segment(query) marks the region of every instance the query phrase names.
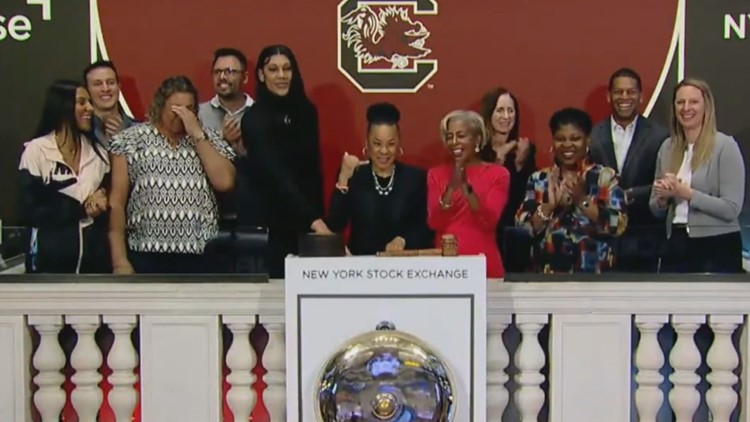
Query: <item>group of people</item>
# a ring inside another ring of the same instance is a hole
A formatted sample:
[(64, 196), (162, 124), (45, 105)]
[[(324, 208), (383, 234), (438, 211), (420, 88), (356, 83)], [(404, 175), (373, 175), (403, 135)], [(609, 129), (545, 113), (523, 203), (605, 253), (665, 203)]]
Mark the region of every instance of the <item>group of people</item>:
[[(536, 144), (521, 135), (518, 99), (504, 87), (492, 90), (483, 98), (480, 112), (458, 110), (448, 113), (439, 124), (440, 137), (452, 161), (426, 170), (401, 162), (400, 110), (389, 102), (369, 106), (363, 155), (344, 154), (328, 208), (324, 206), (317, 107), (307, 97), (300, 68), (291, 49), (277, 44), (261, 50), (252, 75), (243, 52), (228, 47), (215, 51), (212, 70), (215, 97), (200, 105), (194, 84), (184, 76), (169, 77), (157, 88), (145, 122), (136, 122), (120, 108), (119, 78), (113, 62), (97, 61), (84, 69), (82, 81), (57, 81), (49, 88), (36, 137), (25, 144), (20, 162), (21, 216), (30, 233), (27, 272), (100, 273), (199, 273), (216, 272), (205, 247), (217, 235), (222, 219), (233, 218), (242, 225), (266, 227), (269, 235), (263, 263), (272, 277), (283, 277), (285, 256), (298, 253), (299, 237), (309, 233), (324, 235), (349, 231), (347, 250), (355, 255), (439, 246), (442, 235), (455, 235), (460, 255), (485, 254), (488, 277), (503, 277), (507, 267), (516, 272), (531, 269), (547, 273), (609, 271), (742, 272), (739, 214), (743, 204), (745, 168), (735, 139), (717, 131), (714, 103), (710, 88), (700, 80), (686, 79), (674, 88), (672, 117), (668, 130), (638, 113), (642, 92), (640, 76), (630, 68), (619, 69), (610, 77), (608, 95), (613, 115), (595, 126), (586, 112), (576, 108), (559, 109), (549, 120), (554, 165), (538, 169)], [(255, 99), (242, 90), (251, 76), (255, 79)]]

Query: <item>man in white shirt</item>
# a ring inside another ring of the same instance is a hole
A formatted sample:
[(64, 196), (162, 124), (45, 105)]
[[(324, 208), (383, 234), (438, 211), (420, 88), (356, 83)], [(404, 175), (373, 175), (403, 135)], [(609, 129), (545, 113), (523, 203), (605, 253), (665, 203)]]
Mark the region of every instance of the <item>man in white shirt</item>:
[(649, 208), (650, 193), (654, 180), (656, 160), (660, 146), (668, 138), (669, 134), (666, 128), (640, 114), (639, 107), (642, 103), (642, 89), (641, 78), (633, 69), (621, 68), (613, 73), (609, 81), (607, 100), (611, 107), (612, 114), (593, 128), (591, 136), (590, 159), (595, 163), (618, 170), (619, 176), (619, 184), (625, 190), (629, 216), (628, 228), (618, 241), (616, 268), (620, 271), (639, 272), (655, 272), (658, 264), (658, 249), (664, 222), (655, 219)]
[(215, 51), (214, 56), (212, 71), (215, 92), (215, 96), (210, 100), (200, 104), (198, 115), (203, 124), (207, 127), (221, 132), (226, 140), (240, 157), (245, 155), (244, 147), (241, 138), (240, 123), (245, 110), (253, 104), (253, 99), (242, 90), (248, 81), (247, 59), (241, 51), (231, 48), (221, 48)]

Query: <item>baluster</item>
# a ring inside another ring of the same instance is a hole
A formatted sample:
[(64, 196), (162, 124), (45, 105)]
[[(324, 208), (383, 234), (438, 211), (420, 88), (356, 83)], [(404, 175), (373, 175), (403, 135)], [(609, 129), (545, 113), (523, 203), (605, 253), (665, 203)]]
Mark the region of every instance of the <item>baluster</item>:
[(39, 372), (32, 380), (39, 388), (34, 395), (34, 403), (41, 416), (42, 422), (59, 422), (60, 414), (65, 405), (66, 395), (61, 386), (65, 379), (61, 371), (66, 362), (65, 355), (58, 341), (58, 336), (63, 325), (62, 316), (28, 316), (28, 324), (34, 327), (40, 336), (40, 342), (32, 361), (33, 365)]
[(512, 321), (512, 315), (488, 316), (487, 345), (487, 421), (502, 421), (502, 417), (509, 401), (509, 392), (505, 385), (509, 379), (506, 369), (509, 365), (510, 361), (508, 351), (503, 341), (503, 334)]
[(268, 372), (264, 375), (264, 382), (268, 385), (263, 394), (264, 403), (269, 413), (271, 422), (285, 422), (286, 414), (285, 380), (286, 374), (285, 340), (284, 323), (264, 323), (264, 325), (268, 333), (268, 343), (263, 355), (263, 365)]
[(102, 364), (102, 354), (96, 343), (94, 335), (100, 324), (99, 316), (65, 316), (66, 323), (71, 324), (77, 334), (78, 339), (75, 347), (71, 355), (71, 365), (75, 370), (75, 374), (71, 377), (75, 387), (71, 395), (71, 402), (78, 415), (80, 422), (96, 422), (98, 413), (103, 399), (103, 395), (99, 385), (103, 377), (98, 371)]
[(130, 422), (138, 399), (137, 392), (134, 386), (138, 378), (134, 371), (138, 364), (138, 356), (131, 339), (131, 334), (137, 323), (137, 317), (133, 316), (104, 316), (102, 321), (109, 326), (114, 335), (114, 341), (106, 361), (112, 372), (107, 381), (113, 386), (108, 395), (108, 402), (114, 413), (117, 422)]
[(637, 315), (634, 320), (640, 333), (640, 340), (636, 350), (635, 361), (637, 372), (635, 379), (638, 385), (635, 394), (635, 400), (640, 422), (656, 422), (656, 418), (664, 400), (664, 396), (660, 387), (665, 378), (659, 373), (665, 362), (664, 355), (658, 341), (658, 333), (668, 320), (668, 315)]
[(223, 321), (232, 333), (232, 342), (226, 356), (226, 363), (231, 372), (227, 376), (227, 381), (231, 386), (226, 397), (227, 402), (236, 422), (247, 422), (256, 404), (256, 394), (252, 386), (256, 379), (252, 371), (256, 364), (256, 355), (250, 344), (249, 334), (255, 324), (255, 316), (224, 316)]
[(669, 357), (669, 361), (674, 370), (669, 379), (675, 385), (669, 394), (669, 401), (676, 418), (676, 422), (692, 422), (695, 413), (700, 403), (700, 395), (695, 386), (700, 382), (700, 378), (696, 373), (696, 369), (700, 366), (701, 356), (694, 339), (695, 334), (701, 324), (705, 323), (705, 316), (699, 315), (686, 316), (674, 315), (672, 319), (672, 324), (677, 334), (677, 340)]
[(738, 381), (738, 377), (733, 373), (739, 364), (739, 357), (732, 342), (732, 334), (743, 321), (743, 317), (738, 315), (734, 316), (719, 316), (711, 315), (709, 319), (709, 324), (714, 334), (714, 340), (707, 354), (707, 363), (711, 371), (706, 377), (711, 386), (706, 395), (706, 401), (715, 422), (729, 422), (732, 413), (738, 403), (738, 396), (733, 387)]
[(541, 330), (548, 321), (548, 315), (516, 315), (516, 326), (522, 335), (522, 339), (514, 358), (514, 362), (519, 371), (515, 378), (518, 388), (514, 395), (515, 403), (521, 414), (521, 422), (537, 422), (538, 416), (544, 404), (545, 393), (540, 386), (544, 381), (544, 377), (540, 372), (546, 362), (544, 352), (539, 342), (538, 335)]

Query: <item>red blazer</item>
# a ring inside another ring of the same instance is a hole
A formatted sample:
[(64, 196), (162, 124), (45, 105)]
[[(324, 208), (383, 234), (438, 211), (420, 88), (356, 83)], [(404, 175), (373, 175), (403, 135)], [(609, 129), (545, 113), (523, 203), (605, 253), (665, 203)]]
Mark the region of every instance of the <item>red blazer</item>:
[(466, 168), (466, 177), (474, 192), (478, 196), (480, 205), (478, 211), (472, 211), (464, 195), (460, 190), (454, 191), (450, 207), (444, 210), (440, 204), (440, 199), (450, 181), (454, 167), (453, 163), (430, 168), (427, 175), (428, 193), (428, 224), (436, 233), (436, 245), (440, 245), (441, 236), (445, 234), (453, 234), (458, 240), (458, 251), (460, 255), (485, 255), (487, 262), (487, 276), (491, 278), (503, 277), (505, 272), (496, 241), (496, 228), (507, 202), (510, 184), (510, 175), (506, 168), (496, 164), (483, 163)]

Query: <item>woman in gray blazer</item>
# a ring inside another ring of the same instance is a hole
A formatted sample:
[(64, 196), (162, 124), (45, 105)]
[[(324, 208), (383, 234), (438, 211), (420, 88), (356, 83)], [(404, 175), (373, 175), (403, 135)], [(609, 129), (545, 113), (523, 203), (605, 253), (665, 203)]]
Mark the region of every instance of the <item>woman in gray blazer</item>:
[(672, 136), (660, 147), (656, 166), (655, 181), (650, 200), (651, 211), (657, 216), (666, 216), (666, 248), (661, 260), (660, 272), (694, 273), (699, 272), (733, 273), (742, 272), (742, 244), (738, 217), (743, 206), (745, 187), (745, 170), (742, 155), (734, 138), (717, 131), (714, 101), (710, 88), (704, 81), (687, 78), (674, 87), (673, 108), (670, 127)]

